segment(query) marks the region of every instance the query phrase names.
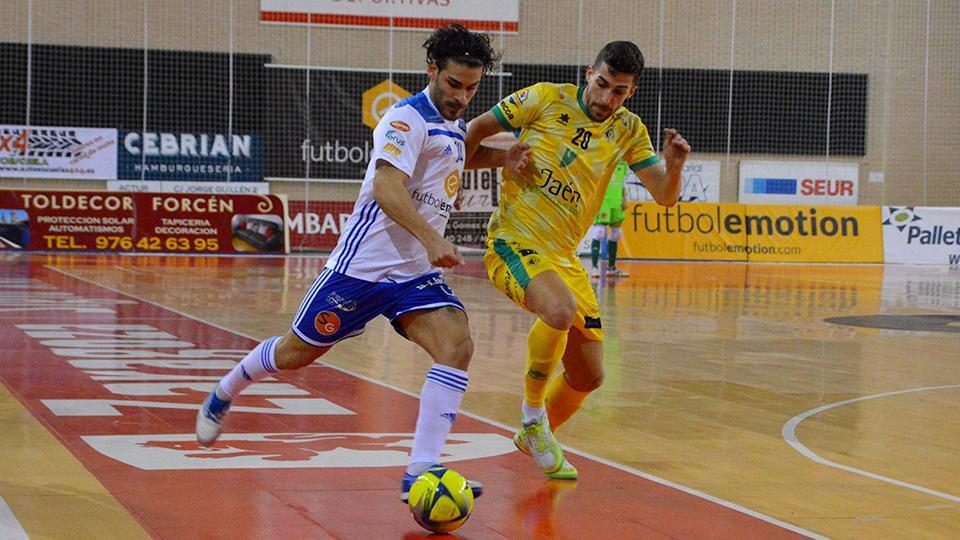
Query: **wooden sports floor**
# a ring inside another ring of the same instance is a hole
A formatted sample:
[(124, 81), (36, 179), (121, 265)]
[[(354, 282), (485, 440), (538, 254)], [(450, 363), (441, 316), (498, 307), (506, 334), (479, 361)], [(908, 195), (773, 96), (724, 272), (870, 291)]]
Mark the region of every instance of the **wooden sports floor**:
[[(960, 271), (946, 267), (643, 262), (622, 262), (630, 278), (596, 282), (607, 335), (605, 384), (558, 434), (582, 477), (578, 482), (545, 480), (531, 459), (514, 450), (509, 438), (518, 422), (525, 337), (532, 320), (487, 284), (478, 258), (446, 277), (468, 308), (476, 350), (467, 393), (444, 462), (487, 486), (469, 521), (454, 534), (461, 538), (960, 538)], [(218, 378), (260, 339), (283, 333), (324, 261), (319, 257), (157, 257), (3, 253), (0, 260), (0, 539), (85, 538), (414, 538), (425, 536), (398, 499), (398, 484), (412, 437), (418, 392), (430, 361), (379, 319), (363, 335), (341, 343), (315, 366), (253, 386), (233, 407), (223, 439), (212, 450), (198, 448), (192, 432), (196, 406)]]

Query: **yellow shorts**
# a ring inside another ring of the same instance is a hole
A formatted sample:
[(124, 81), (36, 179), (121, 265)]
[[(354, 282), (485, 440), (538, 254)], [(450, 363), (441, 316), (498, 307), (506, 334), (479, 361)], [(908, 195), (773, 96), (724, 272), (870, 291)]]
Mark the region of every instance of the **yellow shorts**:
[(598, 302), (587, 273), (577, 259), (566, 260), (559, 258), (548, 258), (542, 253), (524, 246), (518, 243), (499, 239), (488, 240), (484, 261), (489, 278), (496, 288), (509, 299), (519, 306), (530, 311), (525, 300), (525, 290), (530, 281), (540, 274), (547, 271), (556, 271), (567, 285), (573, 294), (577, 303), (577, 309), (574, 325), (587, 339), (599, 341), (604, 337), (600, 316)]

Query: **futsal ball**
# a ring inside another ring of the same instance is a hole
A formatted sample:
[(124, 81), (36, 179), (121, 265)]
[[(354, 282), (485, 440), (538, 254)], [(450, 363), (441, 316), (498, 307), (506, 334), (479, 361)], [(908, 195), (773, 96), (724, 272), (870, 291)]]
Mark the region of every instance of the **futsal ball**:
[(419, 476), (410, 489), (408, 503), (414, 518), (421, 526), (430, 531), (440, 533), (453, 531), (465, 523), (473, 510), (474, 500), (473, 493), (466, 479), (459, 472), (440, 466), (434, 466)]

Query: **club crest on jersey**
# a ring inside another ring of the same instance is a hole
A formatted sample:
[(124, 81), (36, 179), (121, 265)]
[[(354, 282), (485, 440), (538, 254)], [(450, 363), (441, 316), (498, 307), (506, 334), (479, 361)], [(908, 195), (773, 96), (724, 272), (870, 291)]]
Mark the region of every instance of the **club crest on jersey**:
[(406, 122), (398, 120), (390, 122), (390, 126), (402, 132), (407, 132), (411, 130), (410, 126)]
[(527, 89), (523, 89), (516, 93), (517, 97), (517, 98), (520, 103), (523, 103), (528, 99), (529, 95), (529, 90)]
[(332, 335), (340, 329), (341, 325), (341, 320), (336, 314), (330, 311), (322, 311), (315, 316), (314, 325), (319, 333), (326, 336)]
[(457, 153), (457, 157), (456, 162), (464, 162), (464, 155), (463, 148), (458, 142), (454, 142), (454, 146), (456, 147)]
[(384, 151), (394, 155), (399, 156), (402, 152), (400, 148), (391, 143), (387, 143), (383, 148)]

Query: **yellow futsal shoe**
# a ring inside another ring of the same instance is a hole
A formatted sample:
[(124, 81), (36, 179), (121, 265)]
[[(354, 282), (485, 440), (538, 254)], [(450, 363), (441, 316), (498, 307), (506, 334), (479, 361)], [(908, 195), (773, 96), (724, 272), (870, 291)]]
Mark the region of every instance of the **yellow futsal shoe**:
[[(561, 447), (552, 434), (547, 417), (543, 415), (539, 420), (531, 424), (523, 426), (519, 434), (521, 441), (525, 444), (527, 451), (548, 477), (554, 479), (577, 479), (577, 470), (565, 458)], [(523, 447), (514, 438), (519, 450), (523, 451)]]

